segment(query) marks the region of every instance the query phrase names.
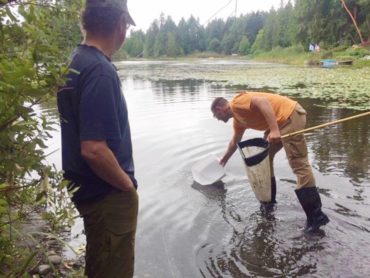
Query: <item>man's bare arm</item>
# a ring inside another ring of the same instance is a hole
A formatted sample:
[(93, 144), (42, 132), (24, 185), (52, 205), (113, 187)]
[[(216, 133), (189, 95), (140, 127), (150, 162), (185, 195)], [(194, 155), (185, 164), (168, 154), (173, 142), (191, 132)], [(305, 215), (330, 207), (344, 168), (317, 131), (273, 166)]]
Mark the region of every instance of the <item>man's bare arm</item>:
[(239, 143), (244, 133), (244, 131), (242, 132), (234, 132), (233, 136), (229, 143), (228, 147), (224, 155), (220, 161), (221, 166), (225, 166), (229, 159), (237, 149), (237, 143)]
[(131, 190), (134, 186), (130, 178), (121, 168), (116, 158), (113, 153), (109, 148), (106, 143), (106, 141), (81, 141), (81, 154), (91, 168), (99, 177), (113, 186), (123, 191), (127, 191)]
[(258, 110), (264, 117), (268, 125), (270, 130), (269, 134), (267, 138), (268, 141), (273, 143), (277, 143), (281, 141), (281, 137), (280, 133), (275, 114), (271, 105), (271, 104), (267, 98), (263, 97), (254, 96), (251, 100), (251, 110)]

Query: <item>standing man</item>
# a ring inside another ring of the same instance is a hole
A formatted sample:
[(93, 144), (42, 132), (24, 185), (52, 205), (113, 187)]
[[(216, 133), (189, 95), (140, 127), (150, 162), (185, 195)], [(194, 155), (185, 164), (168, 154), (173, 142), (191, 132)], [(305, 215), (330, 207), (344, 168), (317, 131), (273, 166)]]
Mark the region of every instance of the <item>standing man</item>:
[(58, 93), (58, 106), (60, 114), (62, 137), (62, 157), (64, 176), (69, 182), (69, 188), (74, 189), (72, 200), (83, 218), (86, 237), (86, 261), (85, 274), (89, 277), (133, 277), (134, 267), (134, 247), (138, 208), (137, 183), (134, 176), (134, 168), (131, 138), (126, 102), (121, 90), (121, 83), (115, 67), (111, 62), (111, 56), (123, 45), (129, 25), (136, 25), (127, 10), (127, 0), (87, 0), (81, 19), (84, 36), (83, 42), (77, 46), (72, 54), (66, 83)]
[(306, 142), (303, 134), (292, 136), (282, 139), (281, 135), (287, 134), (304, 129), (306, 122), (306, 111), (295, 101), (287, 97), (269, 93), (253, 92), (242, 92), (234, 97), (230, 103), (225, 98), (217, 97), (212, 103), (211, 109), (216, 119), (226, 122), (233, 117), (233, 127), (234, 131), (233, 136), (224, 155), (219, 163), (224, 166), (235, 151), (246, 129), (250, 128), (257, 130), (265, 131), (265, 137), (271, 144), (269, 156), (271, 168), (272, 202), (275, 202), (276, 186), (276, 182), (273, 169), (273, 159), (275, 154), (284, 146), (290, 166), (297, 177), (297, 185), (296, 194), (306, 214), (307, 218), (305, 230), (308, 232), (317, 230), (321, 226), (326, 224), (330, 221), (327, 216), (321, 211), (321, 200), (315, 184), (315, 180), (309, 163)]

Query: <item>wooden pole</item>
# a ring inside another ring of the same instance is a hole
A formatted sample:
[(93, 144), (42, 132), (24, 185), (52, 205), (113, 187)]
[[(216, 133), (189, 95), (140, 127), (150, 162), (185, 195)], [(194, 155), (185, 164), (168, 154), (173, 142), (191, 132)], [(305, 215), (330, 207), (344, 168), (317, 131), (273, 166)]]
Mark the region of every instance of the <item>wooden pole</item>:
[(331, 125), (337, 124), (340, 123), (354, 119), (361, 117), (370, 115), (370, 111), (363, 113), (353, 116), (341, 119), (327, 123), (304, 129), (302, 130), (291, 133), (281, 136), (281, 138), (286, 138), (295, 135), (321, 128)]

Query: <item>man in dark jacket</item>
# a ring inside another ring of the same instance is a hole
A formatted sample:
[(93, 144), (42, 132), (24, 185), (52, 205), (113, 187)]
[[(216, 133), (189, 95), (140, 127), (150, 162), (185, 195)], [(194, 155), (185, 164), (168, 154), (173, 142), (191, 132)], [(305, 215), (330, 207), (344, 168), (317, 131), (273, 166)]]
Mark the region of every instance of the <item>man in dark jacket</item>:
[(60, 114), (62, 137), (62, 156), (64, 175), (74, 193), (72, 199), (83, 218), (86, 237), (86, 265), (85, 272), (88, 277), (132, 277), (134, 270), (134, 246), (138, 209), (137, 183), (134, 174), (131, 137), (126, 102), (121, 90), (121, 83), (115, 67), (111, 62), (111, 57), (122, 45), (126, 37), (127, 28), (134, 23), (127, 9), (127, 0), (87, 0), (85, 9), (82, 14), (81, 23), (84, 35), (84, 41), (76, 47), (72, 54), (66, 84), (58, 91), (58, 106)]

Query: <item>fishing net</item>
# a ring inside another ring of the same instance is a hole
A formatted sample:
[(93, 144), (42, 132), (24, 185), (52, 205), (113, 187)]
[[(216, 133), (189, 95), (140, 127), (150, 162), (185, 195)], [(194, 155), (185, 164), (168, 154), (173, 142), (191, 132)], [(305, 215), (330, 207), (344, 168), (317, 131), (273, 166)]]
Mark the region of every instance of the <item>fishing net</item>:
[(262, 138), (254, 138), (238, 143), (238, 147), (244, 162), (248, 180), (253, 191), (257, 199), (261, 202), (271, 202), (271, 177), (269, 157), (269, 143)]

